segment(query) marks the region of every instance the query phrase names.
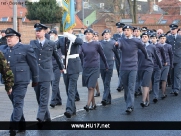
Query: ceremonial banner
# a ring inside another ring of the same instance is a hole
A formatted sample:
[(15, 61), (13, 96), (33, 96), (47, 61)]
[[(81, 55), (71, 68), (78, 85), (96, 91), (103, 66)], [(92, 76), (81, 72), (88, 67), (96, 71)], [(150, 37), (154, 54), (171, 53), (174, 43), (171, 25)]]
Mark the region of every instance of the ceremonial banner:
[(63, 14), (62, 18), (63, 30), (64, 32), (69, 30), (73, 28), (73, 26), (74, 28), (76, 24), (75, 23), (75, 5), (74, 0), (62, 0)]

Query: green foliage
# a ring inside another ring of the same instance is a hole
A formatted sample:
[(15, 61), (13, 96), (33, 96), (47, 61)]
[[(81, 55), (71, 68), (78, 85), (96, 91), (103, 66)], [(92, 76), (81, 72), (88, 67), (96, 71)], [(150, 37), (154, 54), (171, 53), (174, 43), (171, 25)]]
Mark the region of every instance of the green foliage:
[(59, 6), (57, 2), (55, 1), (57, 0), (41, 0), (38, 2), (34, 2), (34, 3), (26, 1), (27, 12), (26, 17), (30, 20), (40, 20), (41, 23), (61, 23), (62, 15), (62, 8), (60, 7)]

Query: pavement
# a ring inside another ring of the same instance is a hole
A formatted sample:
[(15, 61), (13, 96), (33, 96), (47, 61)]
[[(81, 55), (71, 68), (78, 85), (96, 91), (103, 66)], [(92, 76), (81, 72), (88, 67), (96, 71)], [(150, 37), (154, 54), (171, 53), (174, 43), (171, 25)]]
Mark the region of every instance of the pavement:
[[(61, 106), (57, 106), (54, 108), (50, 108), (50, 113), (53, 121), (89, 121), (107, 121), (105, 122), (114, 121), (181, 121), (181, 105), (180, 98), (181, 100), (181, 95), (175, 96), (169, 94), (171, 88), (167, 88), (168, 96), (165, 100), (159, 100), (157, 104), (154, 104), (152, 101), (153, 97), (151, 93), (150, 98), (151, 103), (149, 107), (142, 108), (140, 105), (141, 100), (141, 96), (135, 98), (135, 108), (133, 112), (129, 115), (125, 113), (125, 108), (126, 108), (123, 96), (123, 92), (117, 92), (117, 86), (118, 78), (115, 70), (114, 69), (111, 85), (112, 99), (112, 104), (105, 107), (101, 106), (100, 102), (102, 97), (98, 97), (96, 97), (96, 102), (98, 106), (96, 110), (91, 111), (88, 113), (83, 110), (83, 106), (85, 106), (87, 101), (87, 88), (83, 88), (81, 84), (81, 75), (79, 78), (78, 85), (78, 89), (80, 97), (80, 101), (76, 102), (77, 110), (77, 115), (72, 117), (71, 119), (67, 119), (63, 114), (65, 111), (66, 100), (67, 98), (62, 78), (61, 77), (60, 86), (63, 105)], [(130, 130), (103, 130), (105, 131), (99, 130), (40, 130), (29, 130), (24, 133), (17, 134), (17, 136), (93, 136), (97, 135), (102, 136), (158, 136), (181, 136), (181, 129), (179, 130)], [(25, 117), (26, 121), (35, 121), (38, 107), (35, 96), (34, 90), (29, 86), (25, 99), (24, 112)], [(1, 101), (0, 106), (0, 114), (1, 112), (0, 121), (9, 121), (10, 116), (12, 112), (12, 106), (4, 90), (3, 86), (0, 86), (0, 97)], [(103, 87), (101, 78), (99, 78), (99, 83), (101, 95), (102, 96), (103, 92)], [(0, 136), (8, 136), (8, 131), (0, 131)]]

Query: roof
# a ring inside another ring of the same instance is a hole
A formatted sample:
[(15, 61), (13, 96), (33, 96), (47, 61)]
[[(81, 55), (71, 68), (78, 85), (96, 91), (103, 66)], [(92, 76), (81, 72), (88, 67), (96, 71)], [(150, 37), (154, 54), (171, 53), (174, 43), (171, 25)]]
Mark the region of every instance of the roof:
[[(12, 21), (12, 19), (11, 19), (13, 16), (13, 5), (11, 4), (7, 4), (7, 0), (1, 0), (0, 16), (0, 20), (2, 17), (9, 17), (8, 21)], [(24, 7), (19, 3), (18, 5), (17, 3), (17, 16), (19, 17), (23, 17), (21, 18), (25, 17), (27, 11), (28, 10)], [(29, 22), (28, 18), (27, 20), (26, 18), (25, 22)], [(1, 4), (4, 2), (6, 2), (6, 4)], [(23, 4), (25, 3), (23, 2), (22, 2)]]
[(174, 16), (172, 15), (164, 15), (162, 19), (161, 20), (161, 21), (165, 21), (164, 25), (165, 24), (170, 24), (174, 23), (175, 24), (179, 24), (181, 21), (181, 15)]
[[(90, 9), (84, 9), (84, 18), (88, 17), (94, 10)], [(78, 12), (77, 15), (80, 19), (80, 20), (84, 20), (82, 19), (83, 17), (83, 10), (82, 10)]]
[(162, 14), (139, 14), (138, 17), (138, 24), (140, 20), (140, 24), (142, 24), (141, 21), (143, 21), (143, 24), (157, 24), (160, 20), (162, 16)]
[(75, 19), (76, 25), (74, 28), (75, 29), (87, 28), (82, 22), (77, 15), (75, 15)]

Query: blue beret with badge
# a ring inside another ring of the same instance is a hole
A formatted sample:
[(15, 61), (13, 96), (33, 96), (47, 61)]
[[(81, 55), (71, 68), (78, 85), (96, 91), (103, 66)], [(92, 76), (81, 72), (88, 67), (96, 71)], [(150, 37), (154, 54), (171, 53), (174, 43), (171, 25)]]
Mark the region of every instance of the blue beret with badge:
[(53, 33), (53, 34), (57, 35), (57, 30), (55, 29), (51, 29), (53, 30), (50, 30), (49, 34)]
[(178, 25), (174, 24), (169, 25), (170, 29), (173, 30), (177, 29), (178, 27)]
[(150, 37), (157, 37), (157, 34), (155, 32), (151, 34)]
[(42, 29), (46, 30), (48, 27), (43, 24), (39, 23), (36, 23), (34, 26), (35, 30), (38, 31), (42, 30)]
[(5, 35), (6, 33), (5, 37), (12, 36), (16, 36), (21, 37), (21, 34), (17, 32), (13, 29), (11, 28), (7, 28), (5, 31)]
[(94, 32), (93, 34), (99, 36), (99, 33), (98, 32)]
[(110, 33), (111, 31), (109, 29), (105, 29), (102, 34), (102, 36), (106, 33)]
[(123, 32), (125, 29), (129, 29), (133, 30), (133, 27), (130, 25), (126, 25), (123, 27)]
[(147, 31), (149, 29), (146, 27), (142, 27), (141, 30), (143, 31)]
[(166, 34), (161, 34), (159, 37), (159, 39), (162, 37), (166, 37)]
[(145, 32), (143, 34), (142, 32), (141, 39), (143, 35), (147, 35), (149, 38), (149, 33)]
[(89, 28), (84, 31), (84, 35), (87, 33), (94, 33), (93, 29)]
[(141, 30), (141, 28), (139, 27), (133, 27), (133, 31), (138, 30), (142, 31)]
[(126, 25), (124, 23), (118, 22), (116, 24), (117, 28), (122, 28)]

